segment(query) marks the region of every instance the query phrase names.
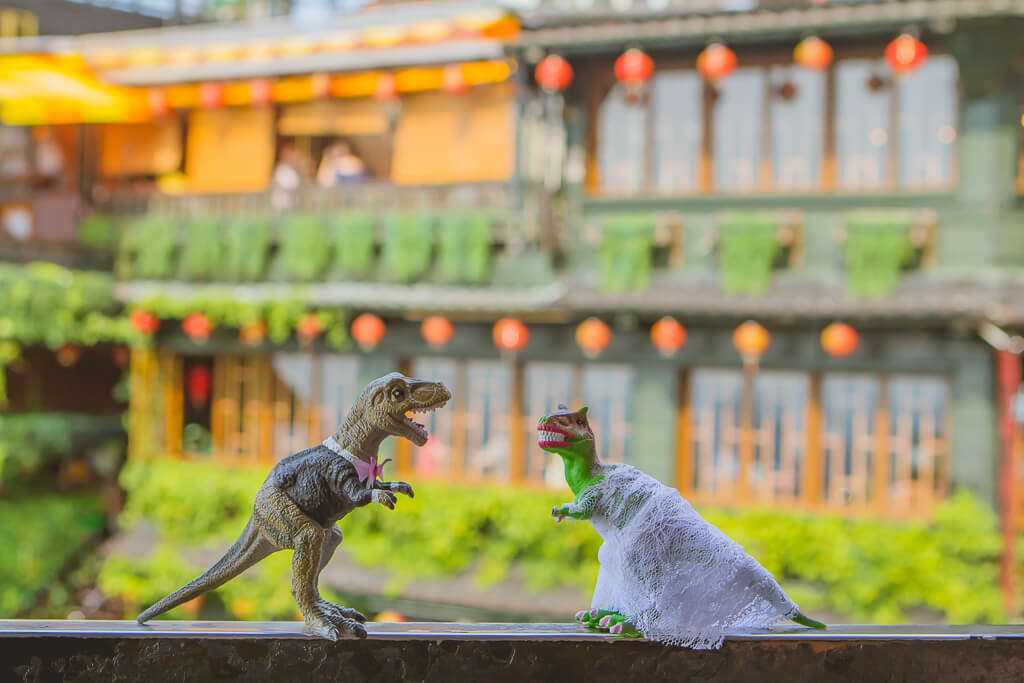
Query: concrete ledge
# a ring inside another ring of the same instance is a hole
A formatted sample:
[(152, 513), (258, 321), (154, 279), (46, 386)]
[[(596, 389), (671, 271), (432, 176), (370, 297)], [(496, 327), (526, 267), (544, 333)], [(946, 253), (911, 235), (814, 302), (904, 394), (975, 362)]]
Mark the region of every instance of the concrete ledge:
[(588, 632), (575, 624), (525, 624), (369, 623), (367, 639), (333, 643), (310, 637), (298, 622), (155, 622), (145, 627), (122, 621), (0, 621), (0, 681), (194, 681), (219, 680), (274, 681), (577, 681), (635, 681), (685, 680), (691, 677), (729, 681), (1024, 681), (1024, 627), (951, 627), (835, 626), (823, 632), (799, 628), (730, 634), (721, 650), (702, 652), (668, 647), (642, 640), (620, 640)]

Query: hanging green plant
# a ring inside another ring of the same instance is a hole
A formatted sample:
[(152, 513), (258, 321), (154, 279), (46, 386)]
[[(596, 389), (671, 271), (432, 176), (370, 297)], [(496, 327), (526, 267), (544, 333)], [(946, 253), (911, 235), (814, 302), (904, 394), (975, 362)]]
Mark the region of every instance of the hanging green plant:
[(308, 282), (314, 281), (322, 275), (331, 257), (331, 246), (328, 240), (325, 223), (319, 216), (305, 214), (299, 214), (286, 217), (281, 227), (279, 242), (279, 258), (285, 274), (291, 281)]
[(432, 220), (427, 216), (416, 214), (400, 214), (390, 217), (387, 226), (387, 234), (384, 249), (384, 263), (388, 275), (392, 280), (403, 283), (409, 283), (424, 275), (430, 264), (432, 253)]
[(156, 215), (148, 215), (133, 223), (126, 236), (126, 252), (130, 265), (124, 269), (124, 275), (133, 279), (150, 280), (161, 280), (170, 279), (174, 273), (174, 261), (178, 238), (178, 227), (175, 221), (169, 217)]
[(611, 293), (645, 289), (649, 283), (652, 265), (655, 224), (654, 216), (650, 214), (625, 214), (609, 217), (604, 227), (600, 249), (601, 286), (604, 291)]
[(894, 290), (898, 285), (902, 269), (911, 261), (914, 252), (909, 237), (913, 219), (909, 214), (902, 212), (890, 213), (874, 213), (854, 215), (847, 221), (844, 252), (848, 276), (848, 288), (851, 293), (860, 296), (882, 296)]
[(372, 215), (356, 212), (347, 212), (333, 216), (330, 220), (328, 226), (335, 256), (334, 271), (337, 276), (348, 278), (367, 278), (373, 273), (374, 263), (374, 249), (376, 241), (376, 225)]
[(193, 220), (186, 224), (179, 262), (178, 277), (190, 281), (219, 279), (222, 271), (224, 251), (221, 239), (221, 222), (214, 218), (201, 218)]
[(67, 343), (91, 345), (104, 341), (127, 342), (136, 340), (137, 336), (113, 297), (113, 278), (106, 273), (69, 270), (52, 263), (33, 263), (25, 265), (0, 264), (0, 341), (11, 341), (22, 345), (43, 344), (54, 350)]
[(224, 262), (222, 273), (224, 279), (234, 282), (260, 280), (265, 274), (271, 238), (271, 227), (268, 219), (253, 216), (236, 218), (229, 220), (225, 228)]
[(447, 283), (467, 283), (478, 284), (485, 283), (489, 279), (492, 247), (493, 243), (492, 226), (493, 221), (489, 215), (482, 213), (463, 214), (454, 212), (443, 217), (440, 222), (439, 261), (439, 270), (441, 278)]
[(773, 266), (780, 249), (777, 234), (779, 222), (776, 216), (769, 213), (745, 212), (725, 214), (719, 224), (720, 264), (723, 290), (728, 293), (743, 294), (757, 294), (766, 290), (771, 282)]

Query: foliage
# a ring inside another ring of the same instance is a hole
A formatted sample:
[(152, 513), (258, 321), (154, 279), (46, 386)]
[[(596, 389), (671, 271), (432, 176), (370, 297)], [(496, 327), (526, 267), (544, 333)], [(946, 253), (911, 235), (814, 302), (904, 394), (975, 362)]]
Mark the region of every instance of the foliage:
[[(203, 313), (216, 328), (240, 328), (249, 323), (263, 319), (267, 325), (267, 335), (272, 342), (280, 344), (291, 338), (300, 320), (309, 312), (309, 308), (302, 300), (300, 293), (296, 291), (295, 296), (272, 301), (258, 302), (238, 301), (229, 288), (221, 292), (212, 291), (188, 300), (162, 296), (150, 297), (134, 302), (133, 309), (147, 311), (162, 319), (180, 320), (192, 313)], [(348, 342), (344, 312), (331, 309), (316, 312), (327, 343), (334, 348), (343, 348)]]
[(80, 438), (90, 433), (109, 431), (112, 423), (117, 424), (120, 419), (91, 415), (55, 413), (40, 413), (36, 414), (0, 414), (0, 492), (15, 480), (27, 477), (52, 460), (71, 457)]
[(652, 264), (653, 241), (655, 226), (653, 214), (620, 214), (608, 218), (604, 228), (600, 249), (600, 267), (602, 288), (607, 292), (612, 293), (644, 289), (648, 286)]
[(335, 265), (339, 275), (360, 278), (368, 277), (372, 273), (374, 264), (374, 249), (376, 241), (376, 227), (373, 217), (368, 214), (351, 212), (336, 215), (329, 222), (330, 240), (334, 245)]
[(308, 282), (315, 280), (322, 274), (330, 259), (331, 253), (324, 222), (319, 216), (299, 214), (286, 217), (281, 228), (279, 258), (286, 274), (295, 281)]
[(200, 218), (189, 222), (185, 228), (185, 237), (181, 249), (178, 269), (179, 277), (188, 280), (215, 280), (222, 270), (223, 252), (220, 240), (221, 222), (214, 218)]
[(389, 277), (396, 282), (405, 283), (411, 282), (422, 276), (427, 270), (430, 264), (432, 253), (432, 222), (429, 217), (415, 214), (399, 214), (391, 217), (387, 224), (387, 232), (383, 256), (385, 269)]
[(227, 281), (252, 281), (261, 279), (265, 272), (270, 247), (271, 227), (268, 221), (261, 217), (233, 218), (227, 222), (225, 229), (224, 263), (221, 273)]
[(450, 283), (469, 283), (478, 284), (487, 282), (489, 274), (492, 245), (492, 218), (486, 214), (449, 214), (442, 218), (440, 223), (439, 264), (440, 274), (443, 280)]
[(109, 216), (98, 214), (94, 214), (81, 219), (78, 228), (78, 241), (84, 245), (96, 249), (109, 249), (115, 246), (117, 239), (117, 223)]
[(720, 223), (719, 233), (723, 290), (728, 293), (755, 294), (765, 291), (770, 286), (773, 265), (779, 252), (777, 236), (778, 220), (770, 214), (751, 212), (727, 214)]
[(119, 275), (144, 280), (163, 280), (173, 277), (174, 257), (177, 245), (177, 225), (173, 219), (155, 214), (151, 214), (143, 217), (133, 223), (122, 238), (122, 253), (119, 265)]
[(911, 217), (901, 213), (884, 214), (857, 214), (847, 223), (844, 250), (848, 275), (848, 287), (851, 293), (863, 296), (882, 296), (892, 291), (898, 285), (902, 268), (908, 264), (914, 255), (909, 236)]
[(98, 501), (90, 497), (75, 495), (31, 494), (14, 499), (0, 500), (0, 548), (5, 549), (0, 555), (0, 618), (13, 616), (28, 606), (35, 595), (53, 581), (55, 577), (84, 546), (104, 528), (104, 520)]
[[(706, 518), (742, 544), (781, 580), (805, 609), (828, 607), (846, 615), (880, 621), (900, 621), (908, 608), (927, 607), (941, 612), (949, 619), (960, 623), (1002, 619), (997, 578), (1000, 543), (993, 511), (966, 493), (959, 493), (940, 507), (932, 523), (844, 519), (831, 515), (808, 515), (789, 511), (701, 509)], [(457, 486), (434, 482), (416, 484), (416, 499), (402, 498), (395, 512), (374, 506), (358, 510), (340, 522), (346, 538), (341, 549), (357, 564), (385, 571), (393, 578), (384, 589), (394, 595), (408, 579), (472, 572), (480, 585), (492, 585), (506, 576), (511, 565), (521, 567), (529, 588), (540, 589), (564, 585), (580, 588), (582, 602), (596, 580), (598, 539), (588, 523), (555, 524), (548, 514), (554, 504), (568, 501), (569, 491), (530, 491), (487, 486)], [(125, 528), (147, 519), (157, 523), (161, 544), (152, 559), (111, 558), (101, 571), (100, 586), (107, 594), (124, 597), (131, 609), (157, 599), (194, 577), (201, 568), (180, 560), (196, 545), (223, 551), (241, 531), (265, 472), (170, 460), (128, 463), (120, 481), (130, 495), (120, 521)], [(278, 553), (258, 572), (251, 571), (217, 591), (236, 616), (247, 618), (291, 617), (287, 553)]]
[(126, 342), (134, 340), (136, 336), (127, 318), (118, 313), (118, 306), (113, 296), (113, 279), (105, 273), (69, 270), (52, 263), (31, 263), (26, 265), (0, 264), (0, 341), (11, 341), (23, 345), (42, 343), (54, 350), (67, 343), (91, 345), (104, 341)]

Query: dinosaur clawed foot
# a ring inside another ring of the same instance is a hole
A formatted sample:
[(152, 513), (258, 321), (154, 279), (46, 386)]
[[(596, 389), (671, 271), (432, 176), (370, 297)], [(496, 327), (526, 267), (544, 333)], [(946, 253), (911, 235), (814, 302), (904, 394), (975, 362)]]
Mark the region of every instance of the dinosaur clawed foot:
[(366, 620), (365, 616), (355, 610), (342, 607), (321, 599), (317, 601), (314, 614), (306, 615), (305, 621), (311, 632), (315, 635), (335, 642), (341, 637), (367, 638), (366, 628), (360, 623)]
[(356, 610), (337, 605), (326, 600), (320, 599), (317, 603), (317, 607), (324, 615), (328, 620), (336, 622), (338, 621), (353, 620), (363, 624), (368, 620), (363, 614)]
[(576, 613), (576, 620), (584, 624), (589, 630), (606, 632), (614, 636), (625, 637), (638, 637), (642, 635), (627, 621), (626, 617), (614, 611), (592, 608), (588, 610), (583, 610)]

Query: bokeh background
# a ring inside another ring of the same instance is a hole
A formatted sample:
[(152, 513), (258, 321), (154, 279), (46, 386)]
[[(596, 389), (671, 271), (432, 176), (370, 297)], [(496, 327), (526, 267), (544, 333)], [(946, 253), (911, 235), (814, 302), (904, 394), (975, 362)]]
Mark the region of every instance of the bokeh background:
[[(679, 491), (762, 562), (808, 613), (832, 622), (1001, 623), (1021, 618), (1018, 528), (1024, 508), (1020, 390), (1024, 288), (1024, 4), (991, 0), (621, 0), (520, 0), (510, 3), (191, 0), (1, 0), (0, 22), (0, 617), (127, 618), (206, 569), (241, 531), (262, 478), (277, 459), (329, 437), (366, 381), (390, 371), (446, 382), (456, 399), (430, 417), (428, 445), (385, 444), (389, 477), (410, 480), (419, 494), (394, 510), (361, 508), (341, 523), (346, 541), (320, 580), (325, 593), (382, 620), (564, 621), (590, 601), (600, 541), (587, 524), (553, 523), (550, 508), (569, 499), (559, 461), (536, 448), (535, 420), (560, 403), (589, 405), (603, 461), (633, 463)], [(169, 613), (168, 618), (295, 619), (286, 551), (216, 591)]]

